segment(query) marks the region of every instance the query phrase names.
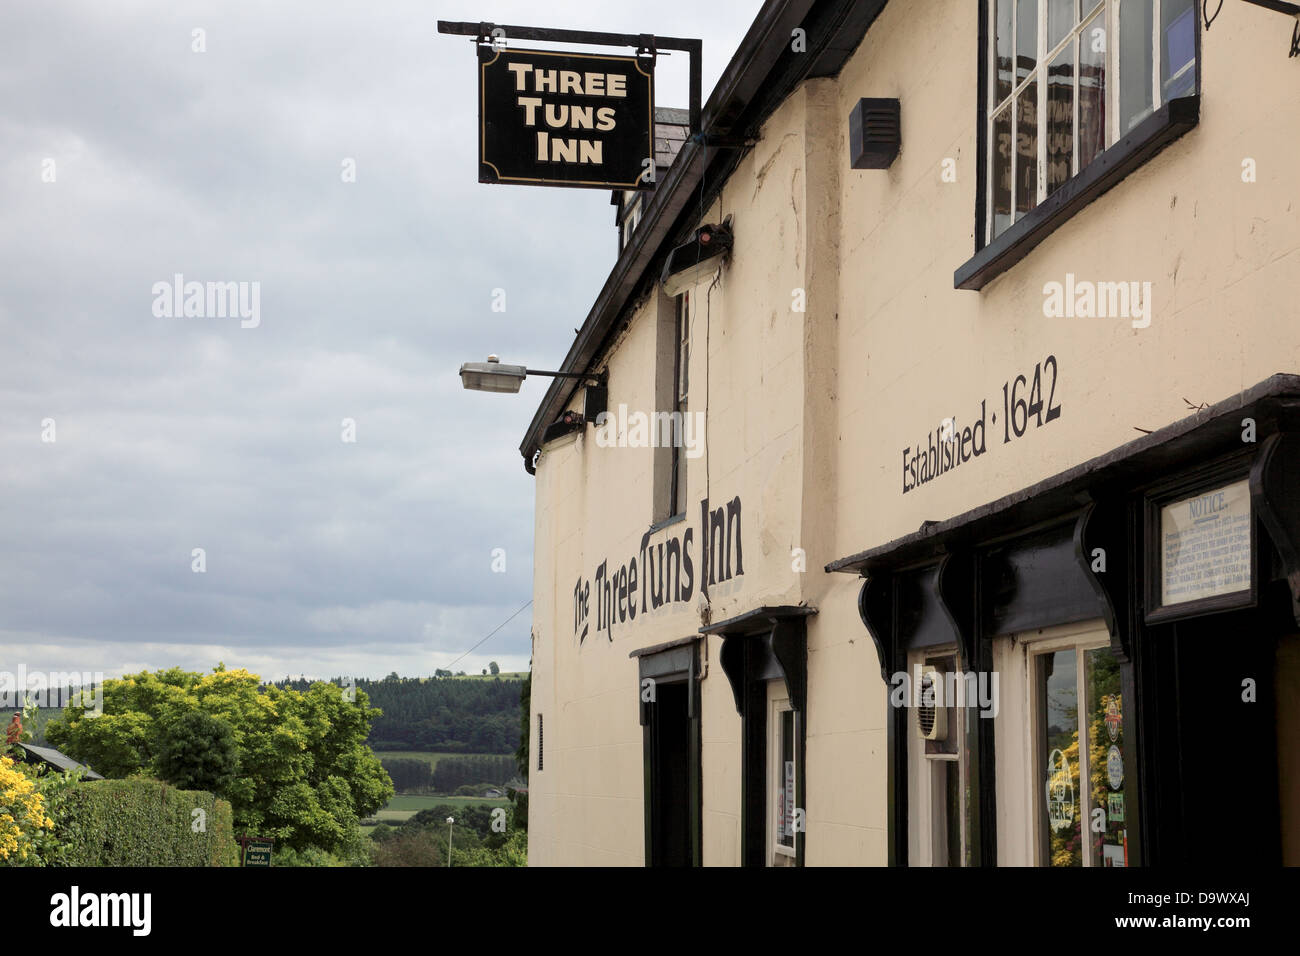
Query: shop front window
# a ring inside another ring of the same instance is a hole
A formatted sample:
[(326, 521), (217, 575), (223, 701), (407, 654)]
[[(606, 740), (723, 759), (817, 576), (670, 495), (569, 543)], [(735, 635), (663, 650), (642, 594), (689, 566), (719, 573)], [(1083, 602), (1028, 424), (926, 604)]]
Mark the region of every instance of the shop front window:
[(1135, 821), (1127, 798), (1132, 791), (1131, 770), (1125, 751), (1129, 717), (1122, 690), (1121, 663), (1111, 649), (1109, 632), (1099, 621), (1088, 621), (1003, 635), (993, 639), (993, 664), (1001, 683), (1001, 706), (994, 723), (996, 771), (997, 857), (999, 865), (1068, 867), (1129, 866), (1128, 829)]
[(802, 823), (802, 813), (799, 808), (796, 787), (797, 746), (795, 713), (792, 709), (788, 698), (774, 696), (770, 702), (769, 723), (770, 736), (769, 745), (769, 831), (771, 835), (771, 847), (768, 863), (774, 866), (794, 866), (796, 861), (796, 835)]
[(966, 685), (957, 666), (956, 648), (909, 654), (909, 674), (918, 684), (909, 710), (908, 769), (909, 813), (909, 863), (913, 866), (955, 867), (967, 865), (967, 817), (965, 748), (961, 745), (966, 729), (967, 695), (977, 694), (976, 688)]
[(1053, 866), (1080, 866), (1083, 858), (1080, 813), (1080, 767), (1075, 650), (1069, 650), (1039, 655), (1037, 660), (1042, 719), (1040, 727), (1043, 755), (1045, 846), (1046, 858), (1040, 862)]
[(1127, 819), (1125, 801), (1126, 768), (1123, 753), (1123, 702), (1120, 686), (1119, 663), (1108, 646), (1092, 647), (1074, 646), (1033, 654), (1037, 704), (1037, 730), (1040, 793), (1036, 799), (1040, 821), (1039, 864), (1054, 867), (1127, 865)]

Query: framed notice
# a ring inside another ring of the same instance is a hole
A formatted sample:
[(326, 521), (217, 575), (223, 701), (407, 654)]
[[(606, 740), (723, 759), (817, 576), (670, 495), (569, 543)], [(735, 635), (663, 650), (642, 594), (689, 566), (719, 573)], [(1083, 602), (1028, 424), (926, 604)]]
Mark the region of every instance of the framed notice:
[(1156, 622), (1222, 610), (1255, 605), (1257, 598), (1257, 550), (1255, 546), (1255, 525), (1248, 478), (1183, 487), (1148, 500), (1147, 518), (1148, 538), (1147, 622)]

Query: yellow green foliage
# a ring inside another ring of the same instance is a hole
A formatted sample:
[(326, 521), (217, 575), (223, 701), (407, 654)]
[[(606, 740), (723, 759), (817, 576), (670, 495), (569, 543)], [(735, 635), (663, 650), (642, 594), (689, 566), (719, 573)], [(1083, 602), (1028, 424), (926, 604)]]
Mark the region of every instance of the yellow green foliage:
[(19, 769), (11, 758), (0, 755), (0, 862), (23, 864), (27, 861), (42, 833), (53, 828), (54, 822), (47, 813), (42, 794), (38, 792), (34, 781)]

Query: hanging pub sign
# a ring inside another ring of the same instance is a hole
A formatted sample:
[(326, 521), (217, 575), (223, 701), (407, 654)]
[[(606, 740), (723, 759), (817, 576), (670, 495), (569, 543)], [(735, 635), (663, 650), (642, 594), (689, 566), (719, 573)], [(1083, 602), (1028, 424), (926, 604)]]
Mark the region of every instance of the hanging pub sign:
[(1152, 570), (1158, 573), (1148, 583), (1148, 622), (1254, 604), (1256, 599), (1256, 555), (1253, 538), (1253, 518), (1249, 481), (1245, 479), (1202, 488), (1193, 493), (1179, 492), (1176, 497), (1164, 496), (1149, 503), (1149, 525), (1157, 555)]
[(480, 134), (480, 182), (620, 189), (650, 188), (654, 179), (653, 96), (653, 58), (646, 56), (623, 56), (499, 48), (484, 44), (479, 46)]

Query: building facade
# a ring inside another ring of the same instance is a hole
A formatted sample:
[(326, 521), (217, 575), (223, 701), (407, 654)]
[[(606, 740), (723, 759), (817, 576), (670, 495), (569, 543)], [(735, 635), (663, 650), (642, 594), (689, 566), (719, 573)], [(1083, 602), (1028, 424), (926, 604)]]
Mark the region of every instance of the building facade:
[(1130, 865), (1300, 861), (1300, 198), (1292, 173), (1300, 139), (1297, 61), (1286, 56), (1292, 20), (1247, 2), (1227, 6), (1208, 29), (1194, 0), (770, 0), (761, 11), (703, 110), (703, 134), (687, 141), (628, 227), (619, 196), (620, 256), (567, 355), (563, 370), (605, 375), (599, 386), (558, 379), (543, 400), (520, 447), (536, 485), (529, 861), (535, 865)]

